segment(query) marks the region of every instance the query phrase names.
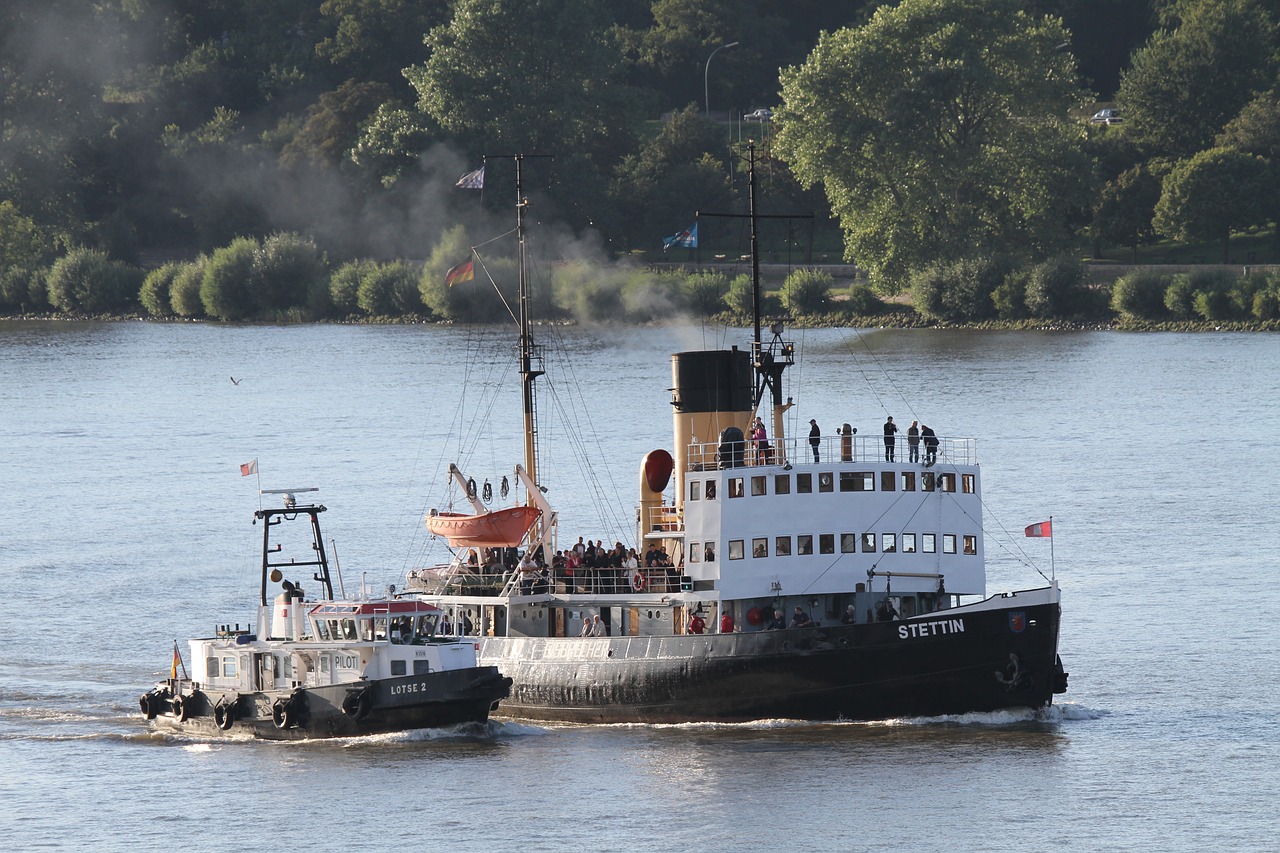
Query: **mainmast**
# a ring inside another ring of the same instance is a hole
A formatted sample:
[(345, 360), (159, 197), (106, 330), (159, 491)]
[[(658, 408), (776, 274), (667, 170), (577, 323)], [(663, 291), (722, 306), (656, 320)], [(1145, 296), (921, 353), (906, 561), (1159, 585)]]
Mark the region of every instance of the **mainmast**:
[[(536, 430), (535, 379), (545, 372), (534, 367), (535, 348), (530, 331), (528, 280), (526, 256), (526, 237), (525, 214), (528, 202), (523, 193), (522, 166), (525, 155), (518, 154), (513, 157), (516, 167), (518, 262), (519, 339), (520, 372), (522, 383), (522, 396), (525, 469), (531, 481), (536, 484), (538, 480)], [(529, 502), (534, 503), (531, 496)]]

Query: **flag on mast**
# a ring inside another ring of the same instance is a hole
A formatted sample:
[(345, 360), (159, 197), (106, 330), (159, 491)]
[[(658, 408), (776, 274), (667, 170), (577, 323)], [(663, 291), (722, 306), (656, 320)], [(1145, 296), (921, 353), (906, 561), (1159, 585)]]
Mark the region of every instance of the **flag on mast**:
[(663, 240), (664, 250), (674, 247), (696, 248), (698, 245), (698, 225), (696, 223), (691, 226)]
[(484, 179), (485, 167), (483, 166), (478, 169), (463, 175), (456, 183), (455, 187), (466, 189), (483, 189), (484, 185)]
[(174, 645), (173, 656), (171, 666), (171, 673), (170, 678), (175, 679), (177, 678), (179, 666), (181, 662), (181, 658), (176, 641)]
[(258, 461), (256, 458), (250, 462), (239, 465), (241, 476), (246, 476), (258, 473)]
[(474, 272), (473, 261), (468, 260), (453, 267), (447, 272), (445, 281), (447, 286), (451, 287), (456, 283), (470, 281), (474, 279)]
[(1052, 522), (1049, 520), (1030, 525), (1025, 528), (1025, 536), (1037, 538), (1052, 538)]

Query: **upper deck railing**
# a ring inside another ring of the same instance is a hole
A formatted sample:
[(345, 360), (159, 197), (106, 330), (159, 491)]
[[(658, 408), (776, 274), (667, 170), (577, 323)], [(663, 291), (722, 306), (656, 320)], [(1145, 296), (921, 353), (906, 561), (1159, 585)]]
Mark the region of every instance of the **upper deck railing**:
[[(689, 444), (688, 470), (695, 471), (789, 463), (795, 465), (892, 462), (924, 465), (930, 461), (930, 453), (923, 441), (913, 450), (904, 436), (897, 436), (893, 446), (893, 460), (887, 460), (883, 435), (820, 436), (815, 449), (808, 437), (790, 438), (781, 443), (770, 440), (768, 451), (763, 451), (751, 440), (723, 445), (715, 441)], [(938, 438), (936, 450), (933, 454), (933, 465), (977, 465), (976, 438)]]

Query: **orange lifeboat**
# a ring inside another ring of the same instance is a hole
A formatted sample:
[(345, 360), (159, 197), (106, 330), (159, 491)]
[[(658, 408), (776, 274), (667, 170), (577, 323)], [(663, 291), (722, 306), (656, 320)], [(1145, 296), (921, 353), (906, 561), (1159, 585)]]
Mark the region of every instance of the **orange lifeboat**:
[(443, 512), (430, 515), (425, 518), (427, 527), (433, 534), (446, 538), (452, 547), (516, 547), (540, 515), (541, 510), (535, 506), (518, 506), (477, 515)]

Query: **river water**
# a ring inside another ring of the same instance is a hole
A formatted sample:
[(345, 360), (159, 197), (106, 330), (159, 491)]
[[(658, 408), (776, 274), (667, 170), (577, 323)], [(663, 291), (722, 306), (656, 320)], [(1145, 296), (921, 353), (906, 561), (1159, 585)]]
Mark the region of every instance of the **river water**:
[[(240, 477), (238, 465), (258, 458), (263, 487), (318, 487), (346, 583), (385, 584), (445, 556), (420, 528), (422, 511), (446, 500), (444, 467), (453, 459), (496, 488), (519, 451), (519, 407), (508, 331), (415, 326), (224, 327), (186, 324), (0, 322), (0, 575), (7, 600), (0, 624), (0, 834), (6, 849), (347, 849), (566, 850), (1127, 850), (1276, 849), (1274, 804), (1280, 793), (1280, 669), (1276, 655), (1280, 378), (1280, 348), (1268, 334), (796, 330), (800, 363), (789, 372), (793, 434), (815, 417), (827, 433), (845, 421), (875, 436), (886, 414), (977, 440), (983, 475), (990, 591), (1035, 586), (1053, 572), (1063, 587), (1062, 654), (1072, 685), (1051, 711), (874, 723), (571, 727), (496, 721), (483, 731), (437, 731), (347, 741), (288, 744), (192, 741), (151, 733), (136, 712), (136, 696), (167, 672), (173, 641), (208, 633), (216, 622), (251, 620), (257, 582), (256, 477)], [(551, 383), (541, 395), (543, 478), (562, 517), (562, 537), (625, 538), (632, 518), (640, 456), (670, 443), (670, 352), (747, 343), (741, 330), (683, 327), (539, 330)], [(1023, 526), (1053, 516), (1054, 540), (1023, 539)]]

